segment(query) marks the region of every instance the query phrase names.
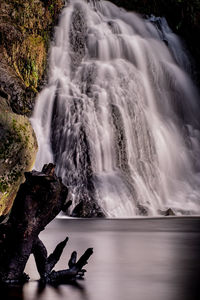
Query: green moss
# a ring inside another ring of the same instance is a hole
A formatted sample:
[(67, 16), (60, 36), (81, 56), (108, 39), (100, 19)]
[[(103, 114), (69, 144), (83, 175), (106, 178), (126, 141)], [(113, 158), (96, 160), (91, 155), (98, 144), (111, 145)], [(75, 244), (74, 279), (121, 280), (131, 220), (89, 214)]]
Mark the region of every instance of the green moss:
[(43, 30), (41, 34), (41, 35), (43, 38), (46, 48), (48, 48), (49, 43), (50, 39), (49, 32), (47, 30)]
[(32, 167), (35, 157), (37, 149), (37, 145), (36, 138), (30, 123), (27, 118), (13, 113), (9, 111), (1, 109), (6, 106), (4, 105), (0, 105), (0, 109), (2, 110), (0, 114), (0, 129), (1, 133), (0, 148), (0, 163), (1, 167), (0, 172), (0, 215), (4, 213), (10, 209), (19, 186), (23, 180), (25, 171), (29, 171)]
[[(15, 62), (14, 67), (15, 65), (16, 72), (18, 72), (23, 80), (27, 88), (28, 87), (32, 87), (37, 90), (38, 84), (41, 79), (43, 75), (46, 64), (46, 47), (44, 38), (40, 36), (36, 35), (29, 35), (28, 38), (24, 40), (21, 46), (21, 49), (22, 53), (20, 58), (16, 61), (16, 59), (17, 55), (14, 55), (13, 58)], [(15, 45), (16, 51), (13, 51), (13, 53), (17, 52), (18, 46), (17, 44)], [(24, 56), (23, 53), (27, 53)]]
[[(38, 92), (38, 88), (43, 80), (47, 62), (47, 55), (50, 41), (55, 23), (57, 22), (59, 13), (64, 5), (64, 0), (48, 0), (44, 1), (36, 0), (1, 0), (2, 13), (0, 15), (0, 24), (4, 24), (0, 28), (0, 38), (2, 42), (1, 52), (7, 65), (13, 70), (12, 79), (14, 75), (19, 83), (18, 79), (21, 81), (24, 92), (21, 97), (23, 102), (23, 105), (19, 104), (19, 113), (30, 115), (30, 111), (32, 107), (33, 100)], [(16, 112), (16, 104), (11, 103), (11, 104)], [(27, 96), (27, 89), (31, 92)]]
[(31, 66), (30, 79), (30, 83), (32, 86), (37, 87), (38, 83), (39, 77), (38, 67), (35, 61), (33, 59), (31, 62)]
[(51, 15), (52, 17), (54, 14), (54, 4), (53, 3), (48, 7), (50, 8), (48, 8)]
[[(47, 56), (50, 38), (54, 26), (57, 20), (59, 12), (64, 4), (64, 0), (48, 0), (44, 1), (36, 0), (2, 0), (1, 5), (0, 24), (4, 24), (4, 26), (0, 26), (1, 52), (4, 60), (3, 63), (9, 78), (12, 78), (11, 82), (19, 88), (19, 111), (17, 103), (13, 103), (11, 99), (10, 106), (19, 113), (30, 114), (33, 100), (37, 94), (37, 90), (43, 78), (46, 66)], [(31, 169), (34, 161), (37, 149), (37, 144), (35, 136), (30, 124), (27, 118), (14, 114), (0, 98), (0, 129), (1, 133), (0, 146), (0, 215), (8, 212), (11, 207), (18, 188), (23, 179), (24, 172)], [(12, 87), (8, 85), (9, 95), (12, 98)]]
[(0, 192), (3, 193), (7, 192), (9, 186), (7, 182), (5, 180), (1, 179), (0, 182)]

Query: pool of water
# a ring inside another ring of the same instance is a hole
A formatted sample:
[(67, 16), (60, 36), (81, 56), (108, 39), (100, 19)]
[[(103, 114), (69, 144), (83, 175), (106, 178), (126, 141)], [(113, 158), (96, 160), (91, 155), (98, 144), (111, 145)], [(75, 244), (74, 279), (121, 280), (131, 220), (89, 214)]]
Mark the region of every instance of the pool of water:
[(87, 266), (87, 272), (84, 281), (79, 281), (77, 285), (62, 285), (57, 288), (48, 286), (42, 291), (39, 290), (37, 280), (39, 278), (33, 257), (30, 258), (25, 271), (30, 275), (31, 281), (22, 288), (15, 288), (2, 291), (4, 294), (2, 299), (45, 300), (69, 299), (74, 300), (192, 300), (200, 299), (200, 218), (157, 218), (155, 219), (95, 220), (59, 219), (54, 220), (40, 236), (50, 253), (53, 250), (56, 244), (69, 235), (69, 241), (60, 261), (56, 266), (56, 269), (64, 269), (67, 265), (68, 259), (72, 251), (77, 250), (79, 255), (89, 247), (94, 247), (94, 253)]

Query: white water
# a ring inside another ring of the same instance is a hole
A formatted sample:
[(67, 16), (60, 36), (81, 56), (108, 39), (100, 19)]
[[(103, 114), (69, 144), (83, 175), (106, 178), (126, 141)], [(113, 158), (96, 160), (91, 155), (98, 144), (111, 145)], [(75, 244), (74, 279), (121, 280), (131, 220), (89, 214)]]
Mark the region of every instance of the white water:
[(55, 33), (55, 39), (52, 44), (49, 62), (49, 77), (48, 84), (38, 96), (33, 116), (31, 120), (38, 139), (39, 149), (35, 166), (39, 171), (45, 163), (55, 162), (57, 166), (57, 173), (70, 189), (74, 205), (82, 199), (97, 202), (107, 217), (128, 217), (141, 214), (158, 215), (160, 210), (164, 210), (170, 207), (178, 214), (200, 214), (200, 178), (198, 161), (200, 156), (198, 122), (198, 94), (186, 71), (189, 71), (189, 63), (178, 37), (172, 33), (164, 19), (156, 19), (144, 20), (134, 13), (129, 13), (107, 1), (97, 2), (96, 8), (81, 1), (70, 1), (73, 2), (64, 9)]

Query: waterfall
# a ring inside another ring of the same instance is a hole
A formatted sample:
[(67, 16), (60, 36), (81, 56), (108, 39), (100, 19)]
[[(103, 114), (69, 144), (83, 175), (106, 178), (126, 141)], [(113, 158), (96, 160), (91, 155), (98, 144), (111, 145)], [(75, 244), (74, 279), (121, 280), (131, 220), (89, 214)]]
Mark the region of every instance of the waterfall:
[(190, 64), (181, 41), (170, 29), (165, 19), (152, 17), (144, 19), (134, 13), (128, 12), (107, 1), (85, 3), (85, 1), (75, 0), (65, 7), (61, 15), (59, 25), (56, 29), (50, 52), (48, 83), (38, 96), (31, 121), (37, 136), (39, 147), (35, 168), (40, 170), (45, 163), (54, 162), (56, 166), (56, 171), (70, 191), (70, 196), (73, 201), (73, 207), (82, 200), (91, 209), (99, 209), (108, 217), (131, 217), (137, 215), (157, 215), (163, 210), (170, 208), (177, 214), (199, 214), (200, 210), (200, 137), (198, 117), (199, 112), (198, 93), (189, 75)]

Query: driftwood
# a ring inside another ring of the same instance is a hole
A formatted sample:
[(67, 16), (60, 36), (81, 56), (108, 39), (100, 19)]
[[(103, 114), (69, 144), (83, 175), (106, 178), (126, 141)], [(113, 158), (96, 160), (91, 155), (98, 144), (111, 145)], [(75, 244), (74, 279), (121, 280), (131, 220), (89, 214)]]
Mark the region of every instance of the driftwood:
[(73, 252), (68, 264), (69, 268), (61, 271), (52, 271), (56, 263), (57, 263), (68, 240), (68, 237), (62, 242), (58, 244), (52, 254), (48, 256), (46, 248), (38, 236), (48, 223), (52, 221), (59, 213), (62, 210), (66, 211), (67, 207), (72, 203), (70, 201), (66, 202), (68, 191), (66, 187), (62, 184), (61, 179), (55, 175), (55, 167), (52, 163), (44, 166), (42, 172), (33, 171), (25, 174), (26, 179), (25, 183), (21, 185), (13, 206), (9, 219), (6, 224), (0, 224), (0, 284), (22, 283), (28, 281), (29, 277), (24, 272), (27, 261), (31, 253), (33, 253), (42, 283), (63, 283), (82, 278), (85, 272), (83, 268), (93, 251), (92, 248), (87, 249), (78, 261), (76, 252)]

